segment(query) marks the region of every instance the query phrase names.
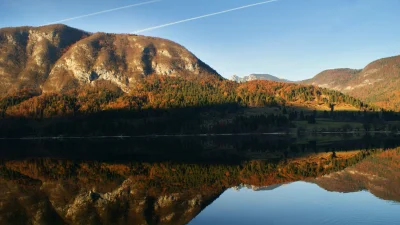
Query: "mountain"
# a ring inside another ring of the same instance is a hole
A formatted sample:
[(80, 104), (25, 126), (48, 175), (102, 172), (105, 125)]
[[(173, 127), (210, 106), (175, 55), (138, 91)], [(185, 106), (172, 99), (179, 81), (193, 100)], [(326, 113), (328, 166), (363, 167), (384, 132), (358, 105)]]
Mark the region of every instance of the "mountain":
[(310, 84), (319, 86), (340, 91), (365, 101), (373, 103), (378, 106), (395, 110), (400, 110), (400, 56), (395, 56), (377, 60), (369, 64), (363, 70), (343, 69), (338, 69), (323, 71), (311, 79), (300, 82), (306, 84)]
[(326, 88), (333, 89), (341, 91), (344, 89), (343, 84), (347, 82), (360, 72), (360, 70), (351, 69), (347, 68), (343, 68), (339, 69), (334, 69), (326, 70), (318, 74), (314, 77), (311, 79), (305, 80), (300, 83), (315, 85)]
[(88, 85), (95, 86), (105, 82), (126, 92), (130, 92), (138, 78), (152, 74), (172, 76), (205, 75), (220, 77), (218, 73), (200, 60), (185, 48), (171, 41), (158, 38), (124, 34), (90, 33), (63, 25), (51, 25), (39, 27), (20, 27), (0, 29), (0, 95), (5, 95), (26, 88), (32, 89), (39, 93), (44, 92), (63, 92)]
[(33, 119), (95, 114), (102, 111), (125, 110), (141, 112), (152, 109), (163, 109), (216, 106), (227, 107), (232, 104), (236, 110), (241, 107), (275, 107), (285, 105), (301, 109), (332, 110), (332, 103), (336, 109), (367, 110), (372, 108), (358, 100), (337, 92), (311, 86), (294, 84), (267, 74), (253, 74), (243, 78), (249, 82), (238, 83), (225, 80), (215, 71), (183, 47), (173, 42), (158, 38), (124, 34), (90, 33), (63, 25), (49, 25), (51, 26), (6, 28), (0, 29), (0, 118), (24, 117)]
[(234, 75), (229, 79), (236, 82), (245, 82), (257, 80), (266, 80), (280, 82), (290, 82), (290, 81), (276, 77), (272, 75), (266, 74), (251, 74), (247, 76), (244, 76), (243, 78), (236, 76), (238, 75)]

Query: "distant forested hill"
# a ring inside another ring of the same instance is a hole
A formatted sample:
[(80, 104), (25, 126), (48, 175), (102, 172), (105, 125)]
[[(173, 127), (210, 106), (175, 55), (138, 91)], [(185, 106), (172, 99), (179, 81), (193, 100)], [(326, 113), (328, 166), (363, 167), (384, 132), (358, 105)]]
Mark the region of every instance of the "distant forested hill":
[(314, 78), (300, 82), (304, 84), (310, 84), (340, 91), (367, 102), (369, 102), (381, 107), (398, 111), (400, 110), (400, 56), (395, 56), (377, 60), (369, 64), (363, 70), (343, 69), (336, 69), (324, 71), (317, 75)]

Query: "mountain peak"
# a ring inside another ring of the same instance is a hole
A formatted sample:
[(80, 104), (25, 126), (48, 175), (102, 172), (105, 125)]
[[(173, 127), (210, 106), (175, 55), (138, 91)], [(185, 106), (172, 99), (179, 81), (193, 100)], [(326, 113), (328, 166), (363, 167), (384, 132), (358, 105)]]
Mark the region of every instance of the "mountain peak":
[(88, 85), (95, 86), (100, 82), (106, 81), (126, 92), (131, 90), (138, 78), (152, 74), (171, 76), (184, 76), (193, 75), (197, 76), (208, 75), (220, 78), (218, 73), (181, 45), (165, 39), (127, 34), (90, 33), (61, 24), (54, 24), (38, 27), (14, 27), (0, 29), (0, 60), (1, 73), (0, 80), (0, 96), (5, 94), (26, 88), (48, 92), (56, 92), (79, 88)]

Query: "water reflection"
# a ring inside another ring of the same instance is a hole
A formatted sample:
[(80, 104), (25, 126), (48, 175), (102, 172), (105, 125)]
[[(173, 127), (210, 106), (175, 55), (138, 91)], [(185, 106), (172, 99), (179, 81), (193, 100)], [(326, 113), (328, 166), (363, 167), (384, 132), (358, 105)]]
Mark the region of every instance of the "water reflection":
[(365, 191), (343, 194), (345, 193), (329, 192), (321, 188), (314, 184), (303, 182), (296, 182), (268, 191), (254, 191), (250, 189), (230, 189), (223, 193), (214, 203), (209, 206), (198, 216), (189, 223), (190, 225), (211, 224), (227, 225), (244, 224), (260, 225), (271, 224), (293, 225), (302, 224), (338, 224), (342, 225), (367, 224), (398, 224), (400, 220), (398, 213), (400, 209), (400, 205), (384, 201)]
[(344, 139), (340, 137), (315, 137), (301, 140), (297, 139), (256, 137), (215, 138), (120, 140), (93, 140), (85, 142), (56, 141), (24, 142), (7, 142), (1, 150), (0, 173), (0, 224), (181, 224), (289, 224), (295, 222), (305, 224), (368, 224), (393, 223), (396, 219), (392, 213), (397, 210), (400, 199), (400, 149), (396, 148), (399, 140), (394, 137), (350, 137)]
[(0, 140), (0, 159), (50, 158), (57, 158), (77, 160), (120, 161), (158, 162), (162, 161), (214, 163), (239, 163), (244, 160), (295, 157), (308, 153), (340, 151), (349, 151), (357, 149), (394, 148), (400, 145), (400, 138), (396, 136), (377, 135), (371, 136), (361, 136), (357, 134), (343, 134), (327, 135), (320, 135), (301, 137), (257, 135), (251, 136), (189, 137), (182, 138), (178, 137), (136, 138), (89, 139), (65, 140), (61, 139), (51, 140)]
[(398, 147), (396, 150), (388, 150), (378, 154), (373, 155), (358, 163), (341, 171), (318, 177), (314, 179), (309, 179), (309, 182), (312, 182), (329, 191), (346, 193), (366, 190), (370, 192), (374, 195), (382, 199), (400, 202), (400, 151)]

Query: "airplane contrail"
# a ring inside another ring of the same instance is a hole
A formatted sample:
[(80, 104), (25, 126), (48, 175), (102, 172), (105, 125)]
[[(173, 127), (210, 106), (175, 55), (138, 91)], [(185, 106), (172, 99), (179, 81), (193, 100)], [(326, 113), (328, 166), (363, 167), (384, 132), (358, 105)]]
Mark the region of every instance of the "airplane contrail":
[(143, 29), (132, 32), (130, 33), (135, 34), (136, 34), (161, 28), (174, 25), (191, 21), (207, 17), (213, 16), (230, 12), (246, 8), (253, 7), (259, 5), (265, 4), (277, 1), (279, 0), (268, 0), (270, 1), (266, 1), (253, 4), (239, 7), (222, 11), (214, 13), (204, 15), (196, 17), (178, 21), (161, 25)]
[(129, 5), (116, 8), (105, 10), (88, 14), (74, 17), (60, 20), (45, 24), (43, 25), (48, 25), (52, 24), (59, 23), (63, 22), (77, 19), (91, 16), (105, 13), (115, 11), (132, 7), (136, 7), (137, 6), (149, 4), (162, 1), (163, 0), (153, 0), (151, 1), (150, 1), (139, 3)]

